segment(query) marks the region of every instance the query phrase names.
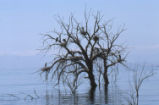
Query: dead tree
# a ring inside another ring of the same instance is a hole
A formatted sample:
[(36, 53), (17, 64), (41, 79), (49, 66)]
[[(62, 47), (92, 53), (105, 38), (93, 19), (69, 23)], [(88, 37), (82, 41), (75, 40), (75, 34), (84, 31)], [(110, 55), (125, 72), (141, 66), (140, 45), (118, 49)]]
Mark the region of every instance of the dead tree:
[[(105, 81), (105, 84), (109, 84), (107, 75), (108, 69), (108, 68), (117, 64), (122, 63), (125, 61), (125, 56), (123, 55), (124, 49), (122, 45), (120, 45), (116, 44), (116, 41), (124, 30), (123, 27), (119, 32), (115, 33), (112, 33), (109, 25), (108, 24), (103, 22), (103, 15), (102, 17), (98, 11), (97, 14), (93, 15), (92, 16), (92, 12), (88, 13), (84, 13), (84, 22), (79, 22), (75, 19), (73, 15), (70, 16), (68, 22), (64, 22), (64, 20), (59, 17), (57, 21), (60, 26), (60, 30), (55, 30), (53, 36), (50, 32), (50, 34), (45, 34), (44, 44), (46, 45), (44, 50), (46, 50), (54, 48), (54, 51), (57, 52), (53, 61), (51, 65), (46, 67), (46, 68), (47, 69), (43, 68), (43, 72), (48, 71), (53, 71), (48, 73), (52, 74), (52, 78), (57, 77), (57, 83), (59, 83), (64, 73), (70, 74), (76, 72), (77, 77), (83, 73), (86, 73), (90, 82), (91, 87), (94, 88), (96, 87), (95, 77), (94, 72), (96, 71), (96, 67), (94, 67), (95, 62), (98, 62), (98, 60), (102, 60), (103, 62), (104, 69), (102, 74)], [(75, 70), (69, 69), (75, 65), (78, 65), (78, 69)]]
[(116, 42), (120, 35), (124, 30), (124, 28), (123, 28), (119, 31), (117, 33), (113, 33), (109, 32), (108, 27), (107, 25), (103, 25), (102, 30), (103, 34), (104, 34), (102, 38), (103, 38), (103, 42), (104, 44), (102, 47), (102, 43), (101, 45), (102, 41), (101, 43), (98, 43), (100, 53), (98, 53), (95, 57), (95, 58), (99, 57), (102, 61), (103, 60), (104, 69), (103, 72), (103, 76), (105, 84), (106, 87), (109, 83), (108, 76), (108, 69), (109, 69), (113, 66), (117, 65), (118, 64), (122, 64), (123, 66), (126, 59), (125, 49), (122, 45), (118, 44), (116, 44)]
[(150, 77), (152, 77), (154, 74), (153, 69), (151, 70), (147, 70), (145, 69), (145, 65), (144, 65), (141, 67), (137, 66), (137, 68), (132, 70), (133, 72), (132, 84), (130, 81), (131, 88), (130, 92), (127, 97), (126, 99), (127, 103), (127, 105), (139, 105), (139, 94), (141, 87), (142, 86), (144, 81)]

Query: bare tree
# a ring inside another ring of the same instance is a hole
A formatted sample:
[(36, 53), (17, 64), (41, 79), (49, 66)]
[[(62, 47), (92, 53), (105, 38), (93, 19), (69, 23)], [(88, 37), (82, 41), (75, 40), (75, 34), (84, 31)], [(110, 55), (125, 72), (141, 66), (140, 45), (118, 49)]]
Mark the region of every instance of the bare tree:
[(130, 84), (131, 86), (130, 94), (129, 92), (127, 99), (126, 97), (128, 104), (129, 105), (139, 105), (139, 93), (140, 89), (143, 84), (144, 81), (150, 77), (154, 75), (152, 74), (154, 74), (152, 70), (147, 70), (145, 69), (145, 65), (141, 66), (143, 67), (136, 66), (138, 67), (134, 70), (133, 71), (133, 77), (132, 84)]
[[(74, 70), (75, 72), (73, 74), (71, 73), (71, 74), (68, 74), (68, 73), (65, 74), (65, 77), (63, 78), (63, 84), (65, 85), (66, 84), (70, 90), (71, 92), (71, 94), (75, 95), (76, 93), (77, 88), (81, 85), (82, 82), (79, 79), (81, 79), (82, 80), (82, 78), (81, 77), (79, 77), (79, 75), (77, 74), (77, 70)], [(75, 65), (73, 69), (78, 69), (77, 65)], [(71, 75), (72, 74), (72, 75)]]
[[(106, 86), (109, 83), (107, 73), (109, 68), (117, 64), (121, 64), (124, 63), (126, 57), (125, 54), (125, 49), (122, 44), (117, 44), (116, 42), (120, 35), (124, 30), (123, 26), (118, 32), (110, 32), (112, 31), (111, 24), (110, 26), (108, 22), (103, 22), (103, 15), (102, 17), (98, 11), (95, 15), (91, 12), (87, 13), (85, 11), (84, 17), (84, 21), (83, 23), (76, 20), (74, 16), (72, 14), (69, 18), (68, 22), (63, 22), (65, 21), (61, 18), (59, 16), (57, 21), (60, 26), (60, 30), (55, 30), (53, 35), (51, 34), (45, 34), (44, 45), (46, 45), (45, 49), (43, 50), (48, 50), (54, 48), (56, 52), (57, 52), (53, 61), (50, 65), (50, 66), (45, 67), (41, 70), (44, 72), (53, 71), (48, 73), (52, 73), (53, 78), (57, 77), (57, 83), (59, 83), (63, 74), (66, 73), (70, 74), (76, 72), (77, 77), (83, 73), (87, 74), (90, 82), (91, 87), (95, 89), (96, 85), (94, 73), (96, 70), (97, 72), (96, 67), (94, 67), (95, 62), (98, 62), (98, 60), (102, 60), (103, 64), (103, 68), (102, 73)], [(71, 69), (74, 65), (78, 65), (78, 69), (71, 70)]]

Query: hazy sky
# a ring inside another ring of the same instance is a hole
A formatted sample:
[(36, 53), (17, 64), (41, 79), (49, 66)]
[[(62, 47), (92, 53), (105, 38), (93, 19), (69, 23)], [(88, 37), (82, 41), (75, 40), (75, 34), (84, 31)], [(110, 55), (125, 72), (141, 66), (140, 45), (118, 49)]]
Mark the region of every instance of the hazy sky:
[(53, 30), (56, 25), (54, 20), (56, 14), (61, 16), (66, 17), (71, 13), (78, 17), (82, 15), (85, 8), (101, 11), (102, 14), (104, 14), (106, 20), (114, 18), (114, 25), (125, 24), (127, 31), (123, 35), (123, 39), (124, 39), (129, 51), (129, 56), (130, 62), (139, 62), (154, 63), (159, 64), (159, 1), (157, 0), (0, 0), (0, 57), (9, 56), (33, 56), (37, 54), (37, 49), (41, 47), (42, 38), (40, 34)]

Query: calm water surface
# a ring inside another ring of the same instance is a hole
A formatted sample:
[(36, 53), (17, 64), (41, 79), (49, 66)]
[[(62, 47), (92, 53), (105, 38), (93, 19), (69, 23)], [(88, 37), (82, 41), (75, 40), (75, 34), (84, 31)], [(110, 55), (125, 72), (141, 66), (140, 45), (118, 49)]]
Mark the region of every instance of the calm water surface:
[[(130, 73), (124, 70), (121, 70), (119, 74), (118, 79), (115, 84), (113, 81), (106, 90), (101, 88), (99, 91), (98, 86), (94, 94), (94, 98), (90, 93), (89, 86), (83, 84), (79, 89), (77, 94), (75, 96), (71, 95), (69, 91), (59, 90), (58, 87), (53, 87), (52, 82), (50, 82), (46, 83), (38, 74), (33, 73), (34, 71), (35, 70), (27, 69), (5, 69), (0, 71), (0, 105), (122, 105), (124, 102), (124, 94), (129, 91), (129, 78), (131, 75)], [(155, 75), (144, 82), (144, 83), (141, 88), (140, 93), (140, 105), (159, 105), (159, 83), (158, 85), (159, 77), (159, 72), (156, 68), (155, 73)]]

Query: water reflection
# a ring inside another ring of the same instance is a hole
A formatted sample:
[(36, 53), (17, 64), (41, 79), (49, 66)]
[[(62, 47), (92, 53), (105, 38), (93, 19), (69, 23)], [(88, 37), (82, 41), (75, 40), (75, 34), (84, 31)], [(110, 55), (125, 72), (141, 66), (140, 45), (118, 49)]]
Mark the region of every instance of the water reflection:
[(108, 86), (105, 86), (104, 89), (105, 102), (105, 104), (108, 104)]
[[(84, 93), (80, 93), (80, 90), (78, 93), (74, 94), (65, 93), (65, 92), (51, 88), (47, 89), (49, 88), (44, 89), (44, 91), (39, 90), (41, 91), (38, 92), (37, 90), (37, 94), (39, 98), (35, 98), (36, 95), (35, 94), (31, 94), (29, 95), (33, 97), (33, 99), (23, 100), (25, 99), (23, 98), (27, 96), (24, 94), (18, 94), (14, 96), (20, 97), (19, 100), (6, 101), (3, 99), (3, 103), (2, 101), (0, 101), (0, 105), (2, 104), (3, 105), (121, 105), (121, 92), (118, 86), (107, 86), (109, 87), (98, 89), (99, 88), (89, 89)], [(8, 96), (7, 99), (11, 99), (15, 97)], [(5, 98), (7, 97), (2, 97), (0, 98)], [(42, 94), (38, 93), (41, 92), (42, 92)]]
[(98, 88), (93, 88), (89, 89), (87, 93), (81, 93), (81, 94), (79, 93), (75, 94), (61, 93), (61, 92), (59, 89), (55, 94), (55, 90), (54, 92), (51, 92), (51, 90), (46, 90), (46, 95), (44, 96), (45, 98), (45, 105), (120, 105), (119, 100), (118, 100), (120, 95), (119, 94), (120, 92), (115, 91), (120, 89), (116, 89), (116, 90), (114, 89), (118, 87), (111, 88), (113, 87), (106, 87), (104, 88), (99, 90)]
[[(108, 104), (108, 86), (105, 86), (104, 89), (100, 89), (99, 87), (99, 91), (97, 88), (91, 88), (89, 92), (89, 100), (91, 103), (92, 104), (100, 103), (101, 104)], [(98, 90), (98, 91), (97, 92), (97, 90)], [(104, 100), (104, 101), (103, 102), (103, 100)]]
[[(129, 72), (121, 71), (120, 75), (119, 76), (120, 80), (117, 81), (117, 84), (112, 84), (114, 83), (109, 84), (108, 88), (102, 88), (98, 89), (98, 87), (93, 91), (92, 91), (84, 86), (81, 88), (85, 88), (84, 91), (79, 90), (77, 94), (73, 95), (58, 90), (53, 88), (51, 83), (47, 84), (48, 89), (47, 87), (46, 89), (46, 84), (40, 83), (37, 80), (33, 81), (31, 77), (28, 77), (31, 75), (20, 75), (25, 78), (23, 78), (22, 84), (18, 82), (11, 81), (12, 79), (8, 81), (3, 81), (6, 79), (2, 78), (3, 76), (8, 77), (8, 73), (7, 75), (2, 75), (0, 76), (2, 81), (1, 80), (0, 93), (0, 105), (122, 105), (121, 101), (122, 102), (124, 102), (123, 94), (124, 95), (126, 91), (127, 93), (128, 79), (126, 78), (130, 77)], [(140, 105), (159, 105), (158, 96), (159, 98), (158, 91), (159, 87), (158, 83), (159, 79), (159, 71), (155, 70), (156, 74), (146, 82), (145, 81), (144, 86), (141, 90), (141, 94), (142, 94), (140, 97), (141, 101)], [(15, 72), (16, 70), (13, 72), (16, 73), (13, 77), (17, 77), (18, 72)], [(36, 94), (35, 95), (34, 89), (36, 90)], [(26, 74), (28, 73), (24, 73), (22, 74)], [(3, 72), (0, 73), (3, 74)], [(29, 81), (24, 81), (27, 80)]]
[(50, 105), (50, 98), (51, 98), (47, 89), (46, 88), (46, 93), (45, 97), (46, 103), (45, 105)]
[(89, 93), (89, 98), (91, 103), (94, 103), (95, 98), (95, 94), (96, 88), (90, 88)]

